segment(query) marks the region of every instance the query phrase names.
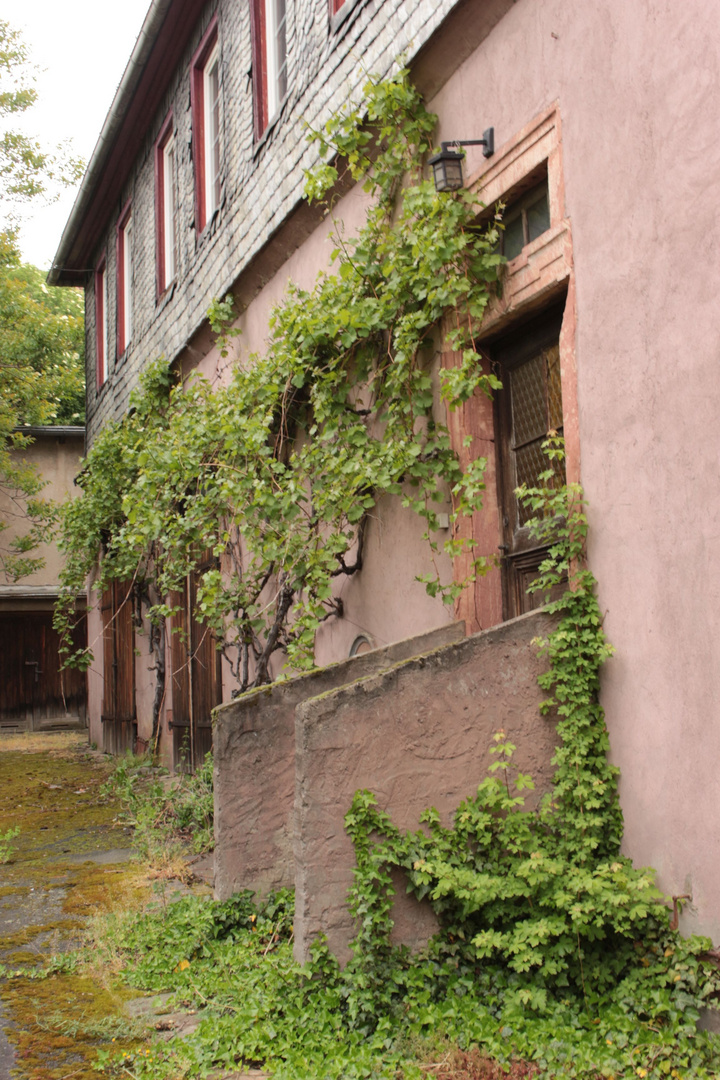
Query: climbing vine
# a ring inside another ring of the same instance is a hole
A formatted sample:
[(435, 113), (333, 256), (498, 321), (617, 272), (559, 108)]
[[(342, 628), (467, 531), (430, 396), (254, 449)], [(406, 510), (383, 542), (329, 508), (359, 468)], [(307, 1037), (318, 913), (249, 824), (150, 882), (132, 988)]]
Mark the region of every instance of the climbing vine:
[[(479, 457), (463, 470), (451, 445), (443, 409), (454, 409), (476, 392), (491, 394), (500, 384), (484, 367), (473, 335), (498, 279), (497, 225), (477, 226), (478, 202), (469, 192), (439, 196), (421, 172), (435, 124), (404, 70), (392, 79), (369, 82), (362, 106), (332, 119), (321, 133), (312, 133), (324, 162), (307, 177), (308, 198), (330, 202), (341, 169), (362, 182), (372, 198), (365, 222), (354, 237), (335, 227), (334, 271), (320, 275), (312, 291), (290, 285), (286, 298), (273, 312), (266, 355), (239, 358), (227, 386), (214, 388), (197, 374), (180, 384), (161, 360), (148, 366), (126, 417), (102, 430), (89, 453), (82, 478), (83, 497), (66, 507), (61, 540), (68, 558), (57, 622), (67, 636), (73, 595), (94, 568), (100, 548), (98, 587), (113, 578), (134, 579), (155, 621), (172, 614), (172, 595), (203, 553), (211, 552), (218, 562), (201, 576), (196, 615), (209, 627), (232, 666), (241, 690), (271, 680), (273, 655), (280, 650), (297, 669), (312, 665), (316, 631), (323, 621), (343, 613), (333, 581), (361, 570), (367, 521), (382, 496), (394, 495), (423, 519), (432, 553), (425, 586), (450, 603), (465, 583), (443, 580), (436, 553), (452, 557), (473, 544), (454, 535), (439, 546), (437, 513), (451, 507), (452, 524), (481, 505), (486, 461)], [(208, 315), (222, 356), (235, 347), (233, 298), (212, 304)], [(441, 371), (437, 358), (443, 339), (458, 355), (457, 366)], [(473, 551), (470, 576), (485, 572), (487, 559)]]
[[(549, 550), (535, 588), (563, 596), (548, 606), (548, 635), (539, 645), (549, 660), (541, 681), (548, 695), (543, 707), (560, 736), (551, 791), (536, 804), (525, 802), (534, 782), (512, 768), (513, 748), (502, 733), (495, 736), (489, 773), (445, 827), (431, 808), (418, 832), (400, 832), (369, 791), (358, 791), (345, 821), (358, 860), (349, 902), (358, 927), (351, 961), (343, 970), (321, 941), (304, 969), (292, 964), (292, 901), (285, 892), (253, 906), (247, 892), (218, 904), (192, 897), (118, 927), (108, 944), (111, 953), (122, 957), (128, 982), (145, 990), (171, 990), (205, 1016), (193, 1036), (101, 1058), (102, 1070), (143, 1080), (215, 1075), (218, 1068), (259, 1061), (281, 1080), (413, 1079), (434, 1075), (453, 1080), (500, 1076), (623, 1080), (709, 1080), (720, 1075), (720, 1038), (697, 1029), (700, 1008), (719, 999), (720, 975), (707, 938), (683, 938), (650, 869), (637, 869), (619, 852), (623, 820), (617, 800), (617, 771), (607, 762), (607, 734), (598, 696), (598, 671), (611, 650), (604, 637), (593, 577), (585, 564), (586, 517), (579, 487), (558, 485), (552, 466), (522, 496), (536, 513), (531, 527)], [(394, 870), (401, 869), (416, 896), (431, 903), (440, 928), (424, 950), (413, 955), (391, 943)], [(562, 455), (562, 441), (551, 435), (545, 448), (551, 459)]]
[[(501, 960), (511, 971), (537, 973), (536, 989), (592, 983), (596, 990), (617, 977), (618, 942), (626, 942), (625, 964), (650, 916), (666, 922), (666, 912), (651, 873), (636, 870), (619, 853), (623, 825), (617, 794), (617, 769), (607, 761), (608, 739), (598, 695), (600, 666), (612, 652), (604, 636), (593, 577), (583, 561), (587, 526), (580, 489), (572, 485), (557, 487), (555, 470), (549, 468), (535, 489), (520, 488), (521, 496), (539, 514), (528, 523), (538, 539), (551, 544), (533, 588), (547, 594), (567, 582), (563, 597), (547, 607), (558, 623), (539, 646), (550, 662), (539, 682), (549, 695), (540, 708), (554, 717), (559, 738), (552, 789), (532, 810), (526, 806), (527, 793), (535, 789), (532, 778), (512, 769), (513, 746), (502, 733), (495, 734), (489, 775), (458, 809), (452, 829), (444, 828), (434, 809), (424, 814), (425, 831), (400, 834), (369, 792), (358, 792), (345, 823), (356, 849), (358, 866), (353, 904), (356, 911), (373, 907), (374, 917), (363, 921), (355, 950), (365, 958), (378, 948), (388, 927), (389, 866), (402, 866), (418, 898), (428, 897), (446, 932), (464, 944), (476, 959)], [(545, 450), (553, 459), (563, 455), (562, 440), (552, 436)]]
[[(353, 959), (343, 975), (350, 1014), (370, 1031), (398, 1003), (414, 980), (398, 975), (414, 966), (391, 942), (394, 868), (402, 868), (414, 896), (430, 902), (441, 926), (427, 954), (435, 963), (432, 996), (439, 1000), (462, 969), (496, 1001), (538, 1017), (557, 1014), (558, 1006), (580, 1008), (587, 1024), (607, 1024), (602, 1012), (617, 1002), (619, 1044), (603, 1054), (596, 1045), (589, 1075), (626, 1075), (625, 1064), (635, 1063), (629, 1072), (642, 1076), (717, 1075), (704, 1069), (719, 1062), (714, 1049), (704, 1058), (694, 1028), (700, 1006), (720, 998), (718, 958), (709, 939), (678, 934), (678, 898), (673, 898), (672, 916), (651, 869), (637, 868), (620, 852), (623, 824), (617, 789), (618, 769), (608, 762), (608, 735), (598, 698), (600, 665), (613, 653), (604, 635), (595, 581), (584, 560), (587, 523), (581, 489), (576, 485), (558, 485), (556, 463), (565, 454), (562, 439), (552, 434), (544, 446), (549, 466), (534, 488), (520, 487), (518, 495), (534, 514), (528, 527), (549, 550), (533, 586), (545, 599), (562, 588), (563, 596), (546, 606), (554, 627), (538, 646), (549, 661), (539, 685), (548, 693), (540, 711), (552, 717), (559, 737), (552, 788), (534, 807), (526, 804), (534, 780), (512, 768), (513, 745), (499, 731), (490, 750), (495, 760), (475, 793), (460, 804), (450, 827), (443, 826), (435, 809), (425, 811), (420, 831), (400, 832), (369, 791), (358, 791), (344, 822), (356, 852), (356, 870), (349, 903), (357, 925)], [(599, 1069), (603, 1057), (616, 1058), (611, 1072)], [(521, 1038), (516, 1048), (526, 1054), (529, 1043)]]
[[(402, 1040), (443, 1037), (482, 1048), (507, 1063), (514, 1056), (535, 1062), (544, 1076), (700, 1077), (717, 1075), (720, 1058), (712, 1039), (696, 1031), (697, 1010), (720, 990), (705, 938), (681, 939), (651, 870), (635, 868), (620, 852), (623, 823), (598, 688), (600, 667), (610, 654), (585, 549), (587, 524), (581, 490), (555, 482), (562, 442), (549, 438), (550, 468), (522, 496), (535, 514), (531, 527), (549, 552), (535, 587), (547, 595), (564, 585), (563, 596), (548, 607), (555, 626), (540, 645), (548, 661), (543, 709), (556, 725), (559, 740), (551, 792), (529, 803), (534, 781), (513, 769), (513, 747), (501, 732), (494, 741), (492, 770), (446, 826), (430, 808), (417, 832), (398, 831), (370, 791), (358, 792), (345, 821), (358, 861), (350, 902), (357, 924), (353, 959), (343, 972), (321, 945), (308, 969), (292, 967), (288, 932), (272, 921), (253, 953), (254, 919), (244, 909), (236, 927), (225, 907), (202, 907), (208, 929), (180, 964), (178, 947), (189, 948), (181, 918), (197, 924), (196, 902), (124, 937), (131, 971), (147, 953), (146, 987), (175, 989), (206, 1006), (217, 993), (218, 1008), (195, 1038), (133, 1064), (137, 1076), (176, 1076), (178, 1061), (192, 1075), (239, 1061), (271, 1061), (277, 1076), (414, 1076), (425, 1074), (407, 1061)], [(325, 162), (308, 177), (308, 197), (328, 200), (345, 170), (373, 195), (365, 224), (354, 237), (336, 230), (335, 268), (308, 291), (293, 286), (273, 315), (265, 356), (240, 358), (226, 387), (214, 388), (197, 375), (180, 384), (164, 362), (149, 364), (126, 417), (99, 434), (82, 473), (83, 494), (64, 514), (66, 604), (58, 609), (58, 626), (68, 629), (75, 592), (97, 565), (97, 583), (130, 578), (159, 624), (173, 612), (172, 595), (208, 550), (219, 563), (201, 576), (197, 611), (232, 661), (241, 688), (267, 681), (279, 649), (298, 667), (311, 664), (317, 627), (340, 613), (334, 581), (361, 570), (366, 523), (381, 497), (392, 494), (423, 518), (432, 553), (437, 515), (451, 501), (453, 525), (481, 505), (485, 461), (461, 468), (437, 401), (455, 409), (477, 391), (491, 394), (499, 384), (484, 368), (474, 337), (498, 275), (497, 227), (477, 227), (478, 204), (468, 192), (439, 196), (421, 174), (434, 123), (404, 73), (367, 86), (364, 103), (312, 135)], [(433, 905), (441, 929), (424, 953), (413, 958), (390, 943), (395, 868), (402, 868), (413, 893)], [(236, 347), (232, 296), (212, 304), (209, 316), (222, 356)], [(464, 583), (446, 581), (434, 570), (425, 585), (451, 602)], [(444, 372), (435, 363), (443, 332), (460, 363)], [(464, 549), (455, 532), (442, 548), (451, 557)], [(482, 556), (473, 551), (472, 575), (487, 568)]]

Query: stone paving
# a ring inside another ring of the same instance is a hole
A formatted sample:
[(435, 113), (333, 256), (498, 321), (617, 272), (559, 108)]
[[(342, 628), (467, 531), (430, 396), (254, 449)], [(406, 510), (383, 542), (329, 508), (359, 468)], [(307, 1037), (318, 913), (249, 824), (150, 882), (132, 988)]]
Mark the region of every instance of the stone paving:
[[(52, 1039), (53, 1025), (57, 1025), (55, 1009), (72, 1019), (72, 1007), (68, 1001), (54, 1001), (50, 1017), (34, 1002), (31, 1013), (40, 1013), (28, 1022), (18, 1017), (24, 996), (32, 1002), (38, 987), (47, 986), (50, 981), (2, 978), (2, 966), (26, 971), (74, 946), (99, 894), (103, 897), (116, 895), (124, 876), (134, 873), (128, 832), (113, 825), (116, 807), (97, 796), (111, 764), (102, 754), (90, 752), (77, 736), (56, 735), (42, 737), (0, 736), (0, 836), (19, 823), (21, 830), (10, 862), (0, 865), (0, 1080), (34, 1080), (38, 1076), (54, 1080), (90, 1080), (95, 1050), (112, 1045), (108, 1039), (74, 1045), (71, 1038)], [(166, 994), (129, 1000), (111, 999), (101, 1005), (133, 1020), (147, 1023), (148, 1035), (179, 1039), (193, 1031), (203, 1014), (172, 1011)], [(191, 861), (194, 879), (212, 883), (213, 859), (206, 856)], [(218, 1074), (215, 1080), (267, 1080), (263, 1072), (254, 1070)], [(178, 882), (172, 882), (173, 896), (189, 891)], [(81, 999), (90, 998), (92, 992), (79, 994)]]
[[(31, 973), (50, 956), (62, 953), (75, 945), (82, 927), (82, 882), (92, 876), (94, 886), (98, 886), (98, 875), (128, 863), (131, 854), (126, 833), (113, 827), (114, 808), (96, 797), (110, 767), (100, 755), (91, 753), (84, 743), (84, 733), (57, 733), (41, 735), (0, 735), (0, 837), (19, 824), (20, 834), (8, 842), (12, 845), (9, 861), (0, 864), (0, 964), (11, 970)], [(44, 1017), (42, 1007), (35, 1008), (40, 981), (18, 977), (0, 980), (0, 1080), (18, 1080), (36, 1075), (61, 1076), (70, 1061), (81, 1063), (72, 1046), (51, 1048), (52, 1043), (72, 1041), (64, 1037), (54, 1039)], [(29, 1010), (38, 1014), (30, 1023), (20, 1018), (18, 1007), (25, 996)], [(37, 1024), (38, 1029), (32, 1038), (29, 1028)]]

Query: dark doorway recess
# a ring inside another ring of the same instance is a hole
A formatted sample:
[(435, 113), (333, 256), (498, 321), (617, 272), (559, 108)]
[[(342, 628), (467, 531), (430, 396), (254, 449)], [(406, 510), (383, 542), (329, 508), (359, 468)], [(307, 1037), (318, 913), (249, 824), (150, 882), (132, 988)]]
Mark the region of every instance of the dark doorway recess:
[[(545, 599), (540, 593), (528, 593), (527, 588), (535, 579), (548, 548), (537, 544), (527, 525), (532, 513), (516, 498), (515, 489), (522, 484), (536, 486), (540, 474), (548, 469), (548, 460), (542, 451), (542, 445), (550, 431), (564, 434), (559, 343), (562, 309), (554, 309), (551, 313), (527, 323), (492, 346), (490, 354), (504, 386), (496, 398), (496, 419), (498, 467), (498, 492), (502, 530), (503, 618), (509, 619), (541, 606)], [(557, 485), (565, 484), (565, 469), (563, 465), (556, 468)]]
[(104, 679), (102, 715), (103, 727), (103, 750), (113, 754), (122, 754), (128, 750), (134, 751), (137, 731), (135, 701), (135, 645), (133, 615), (133, 595), (132, 582), (115, 581), (102, 592), (102, 604)]
[[(0, 730), (44, 730), (76, 724), (86, 726), (86, 674), (75, 669), (61, 670), (60, 640), (52, 625), (52, 611), (27, 611), (14, 613), (0, 613)], [(83, 612), (79, 617), (73, 635), (74, 646), (79, 650), (87, 645), (86, 617)]]
[(173, 594), (171, 602), (176, 611), (172, 619), (171, 655), (172, 661), (172, 721), (174, 766), (177, 771), (195, 771), (212, 747), (212, 709), (222, 701), (221, 660), (214, 637), (208, 628), (194, 617), (199, 579), (204, 571), (215, 565), (215, 561), (209, 558), (199, 563), (196, 569), (188, 578), (182, 590)]

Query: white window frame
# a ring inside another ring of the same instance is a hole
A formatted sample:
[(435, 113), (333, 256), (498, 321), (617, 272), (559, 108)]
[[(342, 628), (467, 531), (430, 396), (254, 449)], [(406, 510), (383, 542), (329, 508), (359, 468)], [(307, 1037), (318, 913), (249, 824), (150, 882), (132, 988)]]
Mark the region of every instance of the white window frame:
[(102, 376), (101, 385), (105, 382), (108, 376), (109, 341), (108, 302), (109, 295), (108, 288), (108, 281), (107, 264), (105, 264), (101, 272), (102, 319), (101, 332), (102, 354)]
[[(221, 119), (219, 49), (219, 42), (216, 42), (203, 67), (203, 97), (204, 165), (205, 224), (209, 222), (219, 205), (220, 141)], [(217, 157), (214, 153), (217, 147)]]
[(177, 268), (177, 210), (175, 192), (175, 136), (171, 133), (162, 148), (163, 180), (162, 198), (163, 202), (163, 239), (164, 243), (163, 258), (163, 290), (176, 278)]
[(287, 19), (287, 0), (264, 0), (265, 4), (267, 86), (268, 123), (277, 115), (287, 90), (287, 39), (286, 35)]
[(133, 239), (133, 217), (131, 213), (122, 229), (123, 261), (123, 317), (124, 349), (126, 351), (132, 339), (133, 323), (132, 259)]

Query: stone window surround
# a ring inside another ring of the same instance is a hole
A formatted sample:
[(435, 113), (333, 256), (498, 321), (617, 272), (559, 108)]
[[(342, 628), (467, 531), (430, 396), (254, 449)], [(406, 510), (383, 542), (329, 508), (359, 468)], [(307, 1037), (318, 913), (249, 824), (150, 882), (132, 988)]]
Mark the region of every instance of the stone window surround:
[(206, 190), (207, 172), (206, 167), (204, 87), (205, 69), (208, 61), (212, 59), (215, 49), (219, 47), (219, 27), (217, 14), (211, 20), (190, 63), (191, 79), (192, 149), (194, 169), (195, 212), (196, 234), (198, 238), (218, 212), (219, 206), (215, 207), (209, 221), (206, 212)]
[[(550, 228), (523, 248), (520, 254), (504, 266), (500, 276), (501, 289), (491, 299), (476, 338), (481, 348), (492, 343), (527, 317), (547, 309), (566, 297), (559, 341), (567, 479), (568, 483), (580, 482), (580, 458), (576, 370), (576, 332), (575, 289), (570, 221), (566, 218), (562, 161), (562, 138), (559, 107), (557, 101), (534, 118), (467, 179), (465, 187), (479, 195), (487, 207), (510, 200), (547, 171)], [(452, 444), (464, 469), (474, 457), (485, 456), (488, 460), (486, 479), (488, 492), (494, 491), (496, 480), (495, 447), (495, 422), (493, 405), (481, 394), (447, 415)], [(455, 605), (455, 617), (465, 620), (469, 633), (495, 625), (503, 620), (499, 572), (493, 571), (462, 592)], [(474, 538), (479, 555), (493, 552), (501, 539), (498, 507), (490, 497), (482, 511), (461, 525), (461, 535)], [(454, 559), (454, 579), (462, 580), (468, 575), (470, 554), (464, 553)], [(442, 366), (453, 367), (461, 360), (456, 353), (444, 352)], [(467, 435), (473, 436), (469, 447), (463, 443)]]
[(497, 150), (494, 156), (467, 180), (466, 187), (480, 195), (486, 206), (491, 207), (499, 201), (509, 202), (547, 170), (550, 228), (535, 240), (524, 246), (522, 252), (506, 264), (502, 277), (502, 295), (492, 299), (482, 325), (481, 337), (493, 336), (505, 325), (515, 321), (519, 311), (528, 305), (541, 308), (549, 294), (558, 295), (569, 287), (572, 271), (572, 249), (570, 224), (565, 216), (561, 129), (558, 105), (554, 103), (551, 107), (538, 115), (515, 136)]
[(565, 295), (565, 306), (559, 340), (568, 483), (580, 481), (580, 452), (577, 407), (575, 283), (571, 224), (566, 214), (562, 151), (562, 129), (559, 102), (555, 101), (504, 144), (468, 180), (467, 187), (480, 193), (487, 206), (512, 197), (532, 178), (546, 169), (551, 228), (525, 246), (518, 256), (506, 264), (501, 280), (501, 294), (492, 299), (482, 324), (480, 340), (494, 337), (534, 311), (541, 312)]

